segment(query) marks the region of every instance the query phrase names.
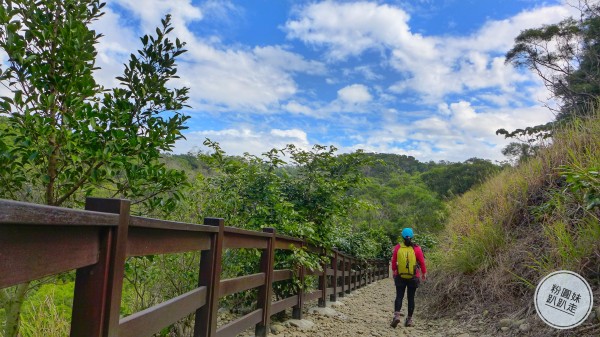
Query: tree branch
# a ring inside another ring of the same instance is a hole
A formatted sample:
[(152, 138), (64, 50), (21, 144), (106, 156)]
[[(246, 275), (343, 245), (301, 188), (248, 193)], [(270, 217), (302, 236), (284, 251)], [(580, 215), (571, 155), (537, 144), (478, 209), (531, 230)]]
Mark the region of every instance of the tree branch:
[(94, 169), (98, 169), (99, 168), (105, 163), (101, 162), (100, 162), (93, 166), (90, 166), (86, 172), (84, 172), (78, 182), (65, 194), (57, 200), (55, 206), (59, 206), (73, 194), (88, 180), (91, 173)]

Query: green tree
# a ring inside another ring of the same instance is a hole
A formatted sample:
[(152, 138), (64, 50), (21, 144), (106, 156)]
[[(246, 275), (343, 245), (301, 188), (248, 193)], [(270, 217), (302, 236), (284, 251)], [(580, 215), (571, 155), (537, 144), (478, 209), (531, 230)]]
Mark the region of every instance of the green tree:
[[(204, 190), (209, 198), (199, 200), (202, 213), (225, 217), (228, 223), (235, 226), (251, 229), (259, 229), (263, 227), (273, 227), (285, 234), (304, 238), (319, 246), (331, 246), (336, 226), (349, 223), (348, 215), (358, 202), (352, 192), (366, 180), (361, 170), (372, 161), (361, 152), (341, 155), (336, 155), (337, 148), (316, 145), (310, 150), (303, 150), (289, 144), (285, 149), (273, 149), (260, 156), (246, 155), (242, 157), (227, 156), (217, 143), (208, 140), (204, 143), (214, 151), (209, 155), (200, 153), (200, 158), (211, 166), (213, 172), (207, 176), (200, 175), (196, 183), (199, 190)], [(283, 156), (289, 156), (289, 162), (283, 160)]]
[(380, 153), (366, 153), (364, 154), (375, 160), (372, 165), (365, 167), (364, 170), (367, 177), (374, 177), (386, 179), (385, 177), (401, 171), (411, 174), (425, 171), (429, 168), (430, 164), (422, 163), (413, 157), (411, 156), (394, 154)]
[(198, 219), (208, 215), (223, 217), (228, 225), (246, 229), (259, 230), (265, 227), (274, 227), (280, 232), (288, 235), (305, 237), (310, 235), (309, 228), (303, 228), (298, 224), (302, 221), (293, 206), (283, 193), (283, 185), (287, 183), (281, 167), (286, 163), (280, 158), (285, 154), (285, 150), (272, 149), (261, 156), (247, 154), (242, 157), (227, 156), (218, 143), (207, 140), (203, 143), (214, 151), (210, 154), (199, 153), (200, 161), (210, 167), (211, 171), (207, 175), (199, 174), (194, 187), (198, 192), (199, 196), (190, 201), (196, 203), (202, 211)]
[(305, 224), (314, 227), (318, 246), (331, 247), (336, 231), (336, 227), (348, 225), (350, 211), (356, 207), (358, 201), (353, 192), (366, 181), (363, 172), (363, 168), (373, 163), (372, 159), (360, 151), (348, 154), (336, 156), (337, 147), (316, 145), (310, 150), (302, 150), (289, 144), (288, 148), (294, 169), (289, 171), (289, 177), (283, 186), (286, 197), (294, 206), (294, 208), (304, 220)]
[[(579, 2), (580, 18), (568, 18), (556, 24), (523, 30), (515, 39), (515, 45), (506, 55), (506, 62), (518, 67), (525, 67), (535, 72), (544, 82), (546, 86), (559, 102), (560, 106), (557, 116), (557, 122), (567, 121), (572, 118), (588, 115), (598, 106), (600, 95), (600, 6), (597, 2), (584, 0)], [(543, 138), (550, 137), (555, 123), (548, 123), (544, 125), (532, 126), (510, 132), (503, 129), (498, 130), (496, 134), (502, 134), (507, 137), (526, 136), (537, 136)]]
[(502, 154), (509, 158), (510, 162), (514, 164), (520, 163), (525, 161), (532, 157), (534, 157), (539, 149), (539, 145), (532, 144), (525, 142), (512, 142), (502, 149)]
[[(97, 0), (1, 0), (0, 13), (0, 46), (8, 56), (8, 63), (0, 69), (0, 81), (12, 94), (0, 100), (0, 114), (8, 115), (7, 126), (3, 130), (0, 142), (0, 175), (3, 183), (0, 196), (60, 206), (68, 202), (80, 202), (83, 195), (101, 193), (113, 197), (125, 197), (151, 208), (157, 205), (173, 206), (177, 196), (176, 187), (186, 181), (184, 173), (166, 169), (159, 159), (161, 151), (170, 151), (176, 140), (180, 138), (187, 117), (180, 112), (187, 100), (188, 88), (170, 89), (166, 84), (176, 76), (175, 58), (185, 52), (183, 42), (166, 38), (172, 29), (168, 15), (154, 36), (141, 37), (143, 47), (126, 63), (123, 75), (117, 78), (122, 83), (119, 87), (107, 90), (95, 82), (94, 75), (97, 44), (102, 35), (90, 29), (90, 24), (102, 16), (104, 4)], [(20, 310), (28, 285), (24, 284), (11, 289), (2, 290), (7, 318), (5, 329), (5, 337), (17, 336)]]
[(357, 222), (371, 228), (383, 228), (392, 242), (396, 242), (403, 227), (414, 227), (419, 232), (436, 232), (443, 228), (446, 215), (446, 208), (440, 197), (428, 188), (422, 180), (419, 174), (412, 175), (402, 172), (396, 172), (395, 174), (386, 175), (386, 180), (374, 179), (358, 190), (358, 197), (374, 207), (366, 209), (358, 209), (352, 214)]
[(500, 167), (487, 160), (476, 158), (471, 158), (462, 163), (444, 163), (422, 174), (421, 176), (426, 185), (433, 191), (437, 193), (440, 197), (447, 198), (454, 196), (460, 195), (464, 193), (474, 186), (481, 183), (491, 175), (500, 171)]
[[(359, 201), (353, 196), (353, 191), (364, 181), (363, 166), (369, 163), (370, 159), (360, 152), (350, 154), (336, 155), (337, 148), (316, 145), (308, 151), (289, 145), (282, 149), (273, 149), (259, 156), (246, 154), (241, 157), (227, 156), (218, 143), (208, 140), (203, 143), (212, 149), (211, 154), (199, 153), (199, 159), (211, 168), (207, 174), (199, 174), (193, 185), (193, 196), (188, 199), (188, 209), (197, 211), (198, 220), (206, 215), (224, 217), (228, 225), (248, 229), (258, 230), (265, 227), (274, 227), (278, 233), (303, 238), (317, 246), (330, 248), (336, 244), (346, 242), (353, 234), (353, 222), (349, 216)], [(257, 272), (259, 254), (251, 250), (229, 250), (224, 253), (224, 274), (233, 277)], [(299, 263), (308, 268), (320, 268), (321, 258), (302, 249), (292, 252), (276, 252), (276, 266), (279, 270), (291, 268)], [(361, 254), (372, 255), (363, 257), (374, 257), (378, 254), (377, 235), (361, 236)], [(294, 287), (300, 285), (289, 282), (279, 282), (274, 287), (275, 295), (281, 298), (291, 294)], [(251, 298), (242, 293), (237, 300), (251, 302)], [(348, 245), (338, 245), (343, 249), (351, 247)]]

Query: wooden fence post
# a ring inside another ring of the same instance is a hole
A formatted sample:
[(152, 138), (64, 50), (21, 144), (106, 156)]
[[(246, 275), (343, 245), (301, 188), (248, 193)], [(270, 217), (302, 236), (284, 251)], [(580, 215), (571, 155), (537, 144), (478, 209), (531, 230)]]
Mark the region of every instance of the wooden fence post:
[(333, 272), (333, 276), (332, 281), (333, 292), (330, 296), (330, 301), (334, 302), (337, 301), (338, 290), (337, 287), (338, 267), (338, 254), (337, 250), (334, 250), (334, 253), (332, 261)]
[(354, 289), (351, 290), (354, 290), (358, 289), (358, 282), (360, 275), (360, 270), (358, 270), (358, 260), (354, 259), (352, 259), (352, 264), (354, 264), (354, 269), (356, 273), (354, 276)]
[[(323, 274), (319, 277), (319, 288), (321, 291), (321, 296), (319, 297), (318, 304), (319, 307), (325, 307), (326, 305), (327, 287), (327, 263), (323, 262), (321, 266), (323, 270)], [(322, 249), (321, 257), (322, 256), (326, 258), (326, 254), (327, 254), (325, 249)]]
[(352, 283), (351, 282), (351, 271), (352, 273), (351, 266), (351, 258), (349, 257), (345, 257), (344, 260), (346, 275), (345, 278), (347, 278), (347, 282), (345, 279), (345, 293), (350, 295)]
[(93, 265), (77, 269), (76, 275), (70, 337), (98, 337), (117, 336), (122, 292), (122, 288), (127, 244), (128, 229), (130, 217), (130, 201), (126, 200), (95, 198), (86, 198), (85, 210), (109, 213), (119, 214), (119, 221), (118, 226), (101, 229), (98, 262)]
[(372, 275), (372, 281), (375, 282), (378, 280), (377, 275), (379, 267), (379, 261), (373, 260)]
[(204, 286), (207, 288), (206, 295), (206, 303), (196, 311), (194, 333), (194, 337), (214, 337), (216, 334), (219, 293), (223, 240), (224, 238), (224, 219), (218, 218), (204, 218), (204, 225), (219, 227), (219, 231), (212, 236), (210, 250), (205, 250), (201, 252), (200, 268), (199, 273), (199, 287)]
[(274, 270), (275, 234), (275, 228), (264, 228), (263, 231), (272, 234), (269, 238), (267, 248), (263, 250), (261, 257), (260, 268), (261, 272), (265, 273), (265, 284), (258, 289), (257, 309), (263, 309), (262, 321), (255, 326), (255, 336), (260, 337), (266, 337), (268, 333), (270, 318), (273, 276)]
[(361, 278), (362, 286), (364, 286), (367, 284), (368, 278), (368, 269), (367, 265), (364, 260), (361, 262), (362, 266), (362, 276)]
[(357, 269), (358, 269), (356, 281), (357, 284), (356, 289), (360, 289), (362, 285), (362, 266), (361, 262), (357, 259), (356, 263), (357, 265)]
[(376, 275), (377, 277), (378, 261), (374, 260), (373, 260), (371, 264), (372, 265), (371, 269), (372, 277), (372, 282), (375, 282), (377, 280)]
[(345, 261), (345, 255), (342, 254), (341, 257), (341, 264), (340, 262), (342, 274), (340, 279), (341, 283), (340, 285), (341, 287), (341, 291), (338, 293), (340, 297), (344, 297), (345, 295), (345, 280), (346, 274)]
[(359, 268), (359, 276), (357, 282), (358, 280), (358, 288), (362, 288), (363, 277), (364, 269), (364, 265), (362, 261), (362, 260), (358, 262)]
[(348, 274), (348, 286), (346, 292), (348, 295), (352, 290), (352, 259), (353, 258), (349, 257), (347, 262)]
[[(297, 296), (297, 304), (293, 307), (292, 312), (292, 318), (297, 319), (302, 319), (303, 315), (304, 296), (305, 268), (302, 264), (298, 271), (298, 278), (299, 284)], [(303, 249), (306, 242), (303, 241), (300, 248)]]
[(371, 264), (372, 268), (371, 270), (372, 276), (372, 282), (378, 281), (377, 280), (377, 275), (378, 265), (378, 261), (374, 260), (373, 259)]
[(386, 278), (389, 278), (390, 276), (390, 263), (388, 262), (386, 262)]

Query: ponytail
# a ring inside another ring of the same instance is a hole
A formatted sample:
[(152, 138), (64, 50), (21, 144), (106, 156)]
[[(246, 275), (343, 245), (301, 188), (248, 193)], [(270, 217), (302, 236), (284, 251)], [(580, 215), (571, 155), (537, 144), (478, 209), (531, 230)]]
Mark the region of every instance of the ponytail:
[(407, 237), (402, 238), (404, 239), (404, 245), (408, 247), (413, 245), (411, 238)]

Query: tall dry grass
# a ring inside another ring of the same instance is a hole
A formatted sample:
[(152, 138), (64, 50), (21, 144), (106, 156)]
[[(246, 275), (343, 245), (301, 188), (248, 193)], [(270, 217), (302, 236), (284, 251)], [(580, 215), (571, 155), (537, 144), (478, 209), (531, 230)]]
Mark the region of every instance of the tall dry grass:
[(581, 192), (572, 190), (564, 176), (565, 168), (592, 171), (600, 169), (600, 111), (591, 117), (577, 121), (556, 131), (554, 139), (535, 157), (517, 167), (507, 169), (453, 202), (447, 226), (441, 236), (439, 249), (434, 253), (430, 287), (426, 291), (429, 311), (439, 315), (455, 313), (468, 307), (490, 309), (524, 315), (534, 312), (532, 298), (535, 287), (541, 278), (552, 271), (566, 269), (580, 273), (590, 280), (600, 281), (600, 206), (587, 210)]

